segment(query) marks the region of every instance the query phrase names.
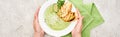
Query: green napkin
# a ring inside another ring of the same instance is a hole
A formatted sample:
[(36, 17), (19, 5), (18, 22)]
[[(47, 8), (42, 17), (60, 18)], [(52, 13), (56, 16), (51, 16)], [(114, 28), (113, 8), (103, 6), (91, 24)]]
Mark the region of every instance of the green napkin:
[[(104, 22), (104, 21), (99, 12), (94, 3), (85, 4), (81, 2), (83, 1), (81, 0), (70, 0), (74, 5), (77, 9), (78, 8), (82, 16), (84, 16), (83, 23), (82, 33), (82, 37), (90, 37), (90, 30), (95, 27), (99, 25)], [(72, 33), (68, 34), (62, 37), (72, 37), (71, 34)]]

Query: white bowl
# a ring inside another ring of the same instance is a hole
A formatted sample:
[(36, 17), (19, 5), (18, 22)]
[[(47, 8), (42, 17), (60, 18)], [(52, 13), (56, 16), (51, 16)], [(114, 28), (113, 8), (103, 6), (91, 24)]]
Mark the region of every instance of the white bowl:
[[(38, 14), (39, 18), (39, 23), (41, 27), (43, 30), (44, 31), (48, 34), (52, 36), (63, 36), (71, 32), (74, 28), (77, 23), (77, 21), (72, 21), (68, 27), (62, 30), (58, 31), (51, 29), (46, 23), (44, 18), (44, 14), (47, 7), (55, 3), (57, 3), (57, 0), (52, 1), (54, 0), (48, 0), (48, 1), (44, 3), (41, 7), (39, 11), (39, 16)], [(73, 7), (72, 10), (75, 10)]]

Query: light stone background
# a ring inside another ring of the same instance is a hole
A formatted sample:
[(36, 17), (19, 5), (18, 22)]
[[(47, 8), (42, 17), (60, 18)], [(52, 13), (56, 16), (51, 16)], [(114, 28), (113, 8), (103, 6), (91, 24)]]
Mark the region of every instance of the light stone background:
[[(33, 37), (33, 25), (32, 25), (34, 14), (38, 6), (42, 5), (45, 1), (46, 0), (0, 0), (0, 37)], [(84, 0), (85, 4), (87, 2), (94, 2), (96, 5), (101, 14), (105, 20), (106, 21), (102, 24), (91, 30), (91, 37), (120, 37), (120, 0)]]

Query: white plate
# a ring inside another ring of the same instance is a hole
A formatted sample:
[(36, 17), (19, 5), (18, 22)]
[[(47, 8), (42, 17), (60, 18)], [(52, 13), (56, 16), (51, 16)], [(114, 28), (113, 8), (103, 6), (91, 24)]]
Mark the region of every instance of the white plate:
[[(78, 21), (72, 21), (68, 27), (64, 29), (59, 31), (53, 30), (47, 25), (44, 18), (44, 14), (47, 7), (55, 3), (57, 3), (57, 0), (52, 1), (54, 0), (48, 0), (48, 1), (44, 3), (41, 7), (39, 11), (39, 23), (42, 29), (48, 34), (54, 36), (63, 36), (71, 32), (74, 28), (77, 22)], [(73, 8), (72, 9), (73, 11)], [(74, 7), (74, 9), (75, 9), (75, 8)]]

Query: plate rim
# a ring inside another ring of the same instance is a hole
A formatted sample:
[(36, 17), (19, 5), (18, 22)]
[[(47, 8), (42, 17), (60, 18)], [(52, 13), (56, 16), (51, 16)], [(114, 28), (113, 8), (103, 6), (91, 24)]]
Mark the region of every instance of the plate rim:
[(39, 24), (43, 30), (44, 31), (48, 34), (54, 36), (62, 36), (67, 34), (71, 32), (74, 28), (77, 23), (77, 21), (72, 21), (68, 27), (64, 29), (59, 31), (51, 29), (49, 28), (51, 27), (45, 26), (48, 24), (45, 23), (44, 16), (44, 12), (48, 6), (50, 6), (52, 4), (57, 3), (57, 0), (52, 1), (54, 0), (49, 0), (45, 2), (41, 7), (39, 11), (38, 17), (39, 21)]

